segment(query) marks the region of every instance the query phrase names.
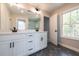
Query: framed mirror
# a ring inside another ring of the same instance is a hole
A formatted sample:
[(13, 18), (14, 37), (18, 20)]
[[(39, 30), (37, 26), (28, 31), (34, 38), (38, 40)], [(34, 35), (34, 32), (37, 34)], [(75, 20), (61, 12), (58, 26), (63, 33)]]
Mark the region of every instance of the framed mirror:
[(30, 17), (29, 20), (28, 29), (30, 30), (39, 31), (40, 25), (40, 17)]

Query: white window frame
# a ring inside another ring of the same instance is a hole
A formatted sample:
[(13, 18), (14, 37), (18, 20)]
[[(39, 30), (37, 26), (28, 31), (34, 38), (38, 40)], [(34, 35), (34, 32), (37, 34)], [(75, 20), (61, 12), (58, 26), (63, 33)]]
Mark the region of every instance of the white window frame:
[[(26, 23), (24, 18), (17, 18), (16, 25), (18, 32), (22, 32), (26, 30)], [(18, 21), (24, 21), (25, 23), (25, 29), (23, 30), (19, 30), (18, 27)]]
[(79, 40), (79, 38), (77, 37), (72, 37), (64, 36), (63, 33), (63, 15), (66, 13), (73, 11), (77, 9), (79, 9), (79, 6), (76, 7), (72, 8), (71, 8), (65, 11), (60, 15), (62, 15), (61, 18), (61, 22), (62, 20), (60, 27), (61, 25), (61, 37), (64, 38), (76, 40)]

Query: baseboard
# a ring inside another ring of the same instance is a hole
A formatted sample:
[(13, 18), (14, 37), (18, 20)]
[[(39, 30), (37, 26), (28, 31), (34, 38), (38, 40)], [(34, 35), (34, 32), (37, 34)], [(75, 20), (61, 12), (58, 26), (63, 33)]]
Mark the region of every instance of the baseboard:
[(57, 45), (54, 41), (50, 41), (50, 43), (51, 43), (57, 46)]
[(59, 44), (62, 46), (70, 49), (74, 51), (79, 52), (79, 49), (69, 46), (65, 44)]

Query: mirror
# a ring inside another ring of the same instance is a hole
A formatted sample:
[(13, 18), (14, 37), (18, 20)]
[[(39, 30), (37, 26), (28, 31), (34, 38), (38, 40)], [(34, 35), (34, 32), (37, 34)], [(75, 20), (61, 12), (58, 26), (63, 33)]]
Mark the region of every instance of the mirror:
[[(36, 13), (35, 13), (31, 11), (30, 10), (28, 11), (27, 9), (24, 8), (20, 8), (14, 5), (13, 6), (10, 6), (10, 4), (7, 4), (7, 3), (5, 4), (3, 3), (1, 4), (0, 10), (2, 11), (0, 12), (0, 17), (1, 19), (0, 19), (0, 32), (12, 32), (12, 30), (16, 28), (17, 29), (17, 33), (19, 31), (20, 32), (20, 31), (23, 32), (23, 31), (27, 31), (28, 30), (29, 31), (29, 30), (39, 31), (40, 27), (41, 12), (38, 12), (38, 11), (34, 10)], [(18, 19), (20, 19), (18, 20)], [(37, 12), (38, 12), (38, 13)], [(42, 23), (41, 24), (42, 24)]]
[(40, 17), (30, 17), (29, 20), (28, 29), (31, 30), (39, 31), (40, 25)]

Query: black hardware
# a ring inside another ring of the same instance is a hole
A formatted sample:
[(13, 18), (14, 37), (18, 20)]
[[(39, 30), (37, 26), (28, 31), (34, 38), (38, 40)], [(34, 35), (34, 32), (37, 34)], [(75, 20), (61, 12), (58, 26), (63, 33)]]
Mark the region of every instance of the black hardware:
[(33, 35), (28, 35), (31, 36)]
[(13, 43), (13, 48), (14, 46), (14, 41)]
[(32, 48), (30, 49), (28, 50), (30, 51), (34, 49)]
[(11, 47), (11, 41), (10, 43), (10, 49)]
[(54, 31), (57, 32), (57, 30)]
[(41, 41), (43, 41), (43, 37), (41, 37)]
[(40, 9), (36, 8), (35, 7), (36, 11), (40, 11), (38, 10)]
[(31, 42), (33, 41), (29, 41), (27, 42)]

